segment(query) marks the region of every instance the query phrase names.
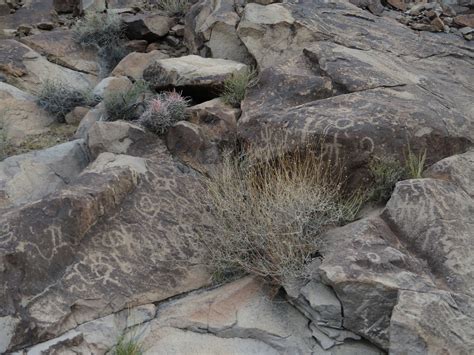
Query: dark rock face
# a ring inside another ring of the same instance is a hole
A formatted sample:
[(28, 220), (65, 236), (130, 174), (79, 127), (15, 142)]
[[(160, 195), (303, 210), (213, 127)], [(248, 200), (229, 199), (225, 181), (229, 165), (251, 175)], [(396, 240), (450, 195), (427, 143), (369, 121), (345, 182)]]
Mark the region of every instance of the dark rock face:
[(2, 294), (0, 320), (14, 318), (10, 348), (31, 344), (60, 334), (82, 323), (134, 305), (154, 302), (203, 285), (209, 281), (209, 275), (200, 262), (205, 253), (197, 244), (196, 234), (208, 232), (206, 213), (199, 205), (200, 186), (194, 174), (175, 163), (161, 145), (153, 147), (148, 145), (149, 156), (144, 159), (127, 156), (102, 156), (69, 187), (43, 200), (3, 214), (1, 218), (0, 249)]
[[(249, 90), (242, 106), (242, 116), (239, 122), (239, 136), (246, 141), (258, 143), (264, 131), (282, 131), (296, 141), (306, 139), (311, 140), (323, 136), (334, 154), (345, 157), (349, 163), (356, 166), (362, 164), (371, 155), (402, 157), (408, 142), (415, 151), (428, 146), (431, 162), (465, 150), (473, 141), (474, 114), (469, 103), (474, 92), (474, 86), (465, 79), (474, 76), (472, 51), (467, 42), (455, 37), (427, 34), (415, 35), (413, 31), (391, 19), (376, 17), (345, 2), (319, 3), (311, 0), (295, 3), (261, 6), (254, 4), (247, 5), (237, 31), (240, 37), (256, 60), (261, 70), (260, 83)], [(287, 40), (276, 41), (279, 36)]]

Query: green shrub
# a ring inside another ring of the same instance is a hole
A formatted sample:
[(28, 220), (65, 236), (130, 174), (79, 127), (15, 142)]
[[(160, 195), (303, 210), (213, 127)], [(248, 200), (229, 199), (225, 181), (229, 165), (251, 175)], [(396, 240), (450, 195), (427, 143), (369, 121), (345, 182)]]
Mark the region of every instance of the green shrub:
[(3, 125), (0, 120), (0, 161), (1, 161), (8, 157), (11, 153), (11, 145), (8, 139), (6, 131)]
[(383, 202), (388, 200), (397, 182), (404, 178), (406, 171), (399, 161), (392, 158), (386, 158), (382, 159), (378, 158), (373, 158), (369, 163), (369, 169), (373, 179), (372, 187), (369, 193), (369, 199), (378, 202)]
[(177, 122), (184, 119), (186, 107), (189, 105), (189, 101), (176, 91), (171, 92), (165, 92), (160, 94), (156, 97), (148, 101), (146, 110), (145, 111), (140, 118), (139, 122), (144, 126), (153, 132), (159, 134), (165, 134), (169, 128)]
[(184, 16), (190, 5), (188, 1), (189, 0), (158, 0), (157, 3), (158, 8), (163, 11), (169, 16), (176, 17)]
[(42, 108), (53, 115), (57, 120), (59, 122), (64, 122), (64, 116), (78, 106), (86, 106), (92, 104), (94, 101), (90, 92), (76, 89), (62, 82), (53, 80), (46, 80), (41, 85), (37, 98), (37, 104)]
[(305, 277), (305, 266), (319, 250), (323, 242), (321, 235), (329, 227), (344, 224), (354, 219), (361, 206), (362, 200), (359, 194), (344, 195), (341, 169), (336, 165), (327, 163), (308, 147), (290, 154), (278, 149), (258, 149), (250, 146), (243, 155), (236, 156), (226, 153), (221, 169), (210, 178), (203, 179), (211, 206), (211, 210), (216, 219), (216, 232), (212, 236), (200, 238), (210, 252), (209, 265), (214, 271), (214, 275), (230, 275), (234, 273), (248, 273), (264, 277), (276, 284), (281, 284), (286, 279)]
[(143, 81), (141, 80), (134, 83), (131, 89), (124, 92), (120, 91), (107, 96), (103, 101), (106, 114), (105, 120), (110, 121), (123, 120), (128, 121), (138, 120), (142, 112), (143, 103), (145, 95), (148, 90), (148, 85)]
[(245, 97), (246, 89), (256, 84), (257, 74), (256, 70), (252, 69), (247, 69), (247, 70), (235, 73), (224, 82), (224, 89), (221, 96), (226, 103), (235, 107), (239, 107), (241, 102)]

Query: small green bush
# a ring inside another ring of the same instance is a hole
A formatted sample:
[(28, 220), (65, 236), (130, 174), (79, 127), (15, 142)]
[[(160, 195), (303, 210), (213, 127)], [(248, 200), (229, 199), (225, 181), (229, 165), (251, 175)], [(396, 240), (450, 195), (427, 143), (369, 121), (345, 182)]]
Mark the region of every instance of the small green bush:
[(142, 347), (134, 338), (126, 340), (124, 336), (120, 337), (119, 341), (115, 347), (114, 351), (114, 355), (142, 355), (143, 353)]
[(134, 83), (131, 89), (124, 92), (120, 91), (107, 96), (103, 101), (106, 114), (105, 120), (110, 121), (123, 120), (128, 121), (132, 121), (136, 120), (140, 117), (146, 92), (149, 90), (147, 83), (141, 80)]
[(362, 204), (362, 200), (359, 194), (346, 195), (343, 190), (344, 183), (340, 168), (335, 164), (323, 160), (319, 154), (309, 148), (299, 150), (289, 153), (279, 149), (248, 147), (242, 155), (226, 154), (221, 169), (209, 178), (203, 178), (211, 211), (216, 220), (216, 233), (211, 236), (202, 236), (201, 240), (208, 249), (211, 256), (207, 260), (215, 275), (223, 277), (234, 274), (249, 273), (267, 278), (271, 283), (280, 284), (288, 279), (305, 277), (305, 267), (317, 253), (324, 242), (321, 237), (324, 231), (330, 227), (344, 224), (354, 219)]
[(53, 115), (60, 123), (64, 122), (64, 116), (78, 106), (85, 106), (95, 103), (90, 91), (77, 90), (62, 82), (53, 80), (47, 80), (42, 83), (37, 96), (37, 104), (42, 108)]
[(158, 0), (157, 3), (158, 8), (163, 11), (169, 16), (175, 17), (179, 17), (184, 16), (190, 5), (188, 1), (189, 0)]
[(401, 165), (399, 161), (392, 158), (386, 158), (382, 159), (374, 157), (369, 163), (369, 169), (373, 179), (372, 187), (368, 195), (369, 199), (378, 202), (383, 202), (388, 200), (397, 182), (403, 179), (405, 175), (405, 168)]
[(11, 149), (11, 145), (8, 139), (6, 131), (3, 125), (0, 120), (0, 161), (4, 160), (6, 158), (10, 155)]
[(177, 122), (185, 118), (185, 111), (189, 104), (189, 100), (185, 98), (175, 90), (171, 92), (165, 92), (160, 94), (148, 102), (146, 110), (142, 115), (139, 121), (143, 126), (155, 133), (160, 134), (166, 133), (169, 128)]
[(256, 84), (257, 77), (257, 73), (255, 69), (247, 69), (247, 70), (235, 73), (224, 82), (224, 89), (221, 96), (226, 103), (235, 107), (239, 107), (241, 102), (245, 97), (246, 89)]

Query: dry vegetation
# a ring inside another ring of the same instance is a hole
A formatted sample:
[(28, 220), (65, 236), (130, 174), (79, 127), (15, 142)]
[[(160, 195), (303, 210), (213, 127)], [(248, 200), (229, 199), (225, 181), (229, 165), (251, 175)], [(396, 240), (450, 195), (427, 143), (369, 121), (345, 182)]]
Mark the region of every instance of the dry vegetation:
[(321, 235), (328, 227), (341, 225), (353, 220), (359, 210), (363, 200), (360, 194), (354, 193), (347, 195), (344, 191), (344, 181), (341, 169), (337, 163), (324, 161), (316, 151), (310, 147), (288, 154), (282, 150), (258, 149), (251, 147), (242, 154), (237, 156), (229, 154), (225, 156), (222, 169), (211, 178), (205, 180), (209, 198), (212, 203), (212, 212), (216, 219), (217, 232), (210, 239), (203, 239), (203, 243), (208, 247), (210, 254), (209, 264), (215, 271), (215, 275), (229, 275), (235, 273), (248, 273), (264, 277), (278, 284), (289, 278), (304, 277), (304, 267), (315, 255), (323, 242)]
[(224, 82), (224, 89), (221, 96), (226, 103), (232, 106), (236, 107), (240, 107), (241, 101), (245, 98), (246, 90), (250, 87), (254, 86), (257, 82), (257, 71), (251, 68), (241, 72), (235, 73)]

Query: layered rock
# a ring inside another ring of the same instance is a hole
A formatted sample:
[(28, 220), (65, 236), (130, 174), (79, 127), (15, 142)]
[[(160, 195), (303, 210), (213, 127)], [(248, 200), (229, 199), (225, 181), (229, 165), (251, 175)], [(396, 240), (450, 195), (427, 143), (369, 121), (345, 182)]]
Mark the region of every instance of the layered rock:
[(336, 1), (329, 4), (311, 1), (302, 1), (297, 3), (262, 5), (248, 3), (238, 27), (237, 33), (256, 60), (261, 71), (259, 83), (250, 89), (242, 105), (242, 116), (239, 122), (239, 136), (246, 141), (258, 143), (265, 131), (281, 132), (295, 140), (318, 140), (324, 135), (328, 147), (334, 154), (345, 157), (354, 167), (363, 164), (370, 155), (396, 156), (402, 159), (408, 142), (414, 151), (430, 146), (429, 158), (432, 162), (466, 149), (473, 141), (474, 112), (469, 104), (474, 88), (466, 79), (473, 75), (472, 69), (473, 55), (465, 41), (449, 35), (417, 34), (390, 18), (379, 18), (348, 3)]
[[(67, 187), (39, 201), (3, 213), (1, 217), (1, 299), (0, 320), (9, 324), (10, 334), (2, 343), (4, 349), (23, 347), (61, 334), (83, 323), (121, 310), (131, 306), (158, 301), (186, 291), (201, 287), (209, 282), (209, 276), (201, 262), (206, 252), (197, 244), (197, 234), (210, 232), (208, 217), (198, 198), (201, 186), (195, 174), (173, 161), (161, 143), (150, 144), (145, 142), (147, 154), (142, 158), (125, 155), (100, 155), (95, 162)], [(131, 146), (125, 153), (144, 152)]]

